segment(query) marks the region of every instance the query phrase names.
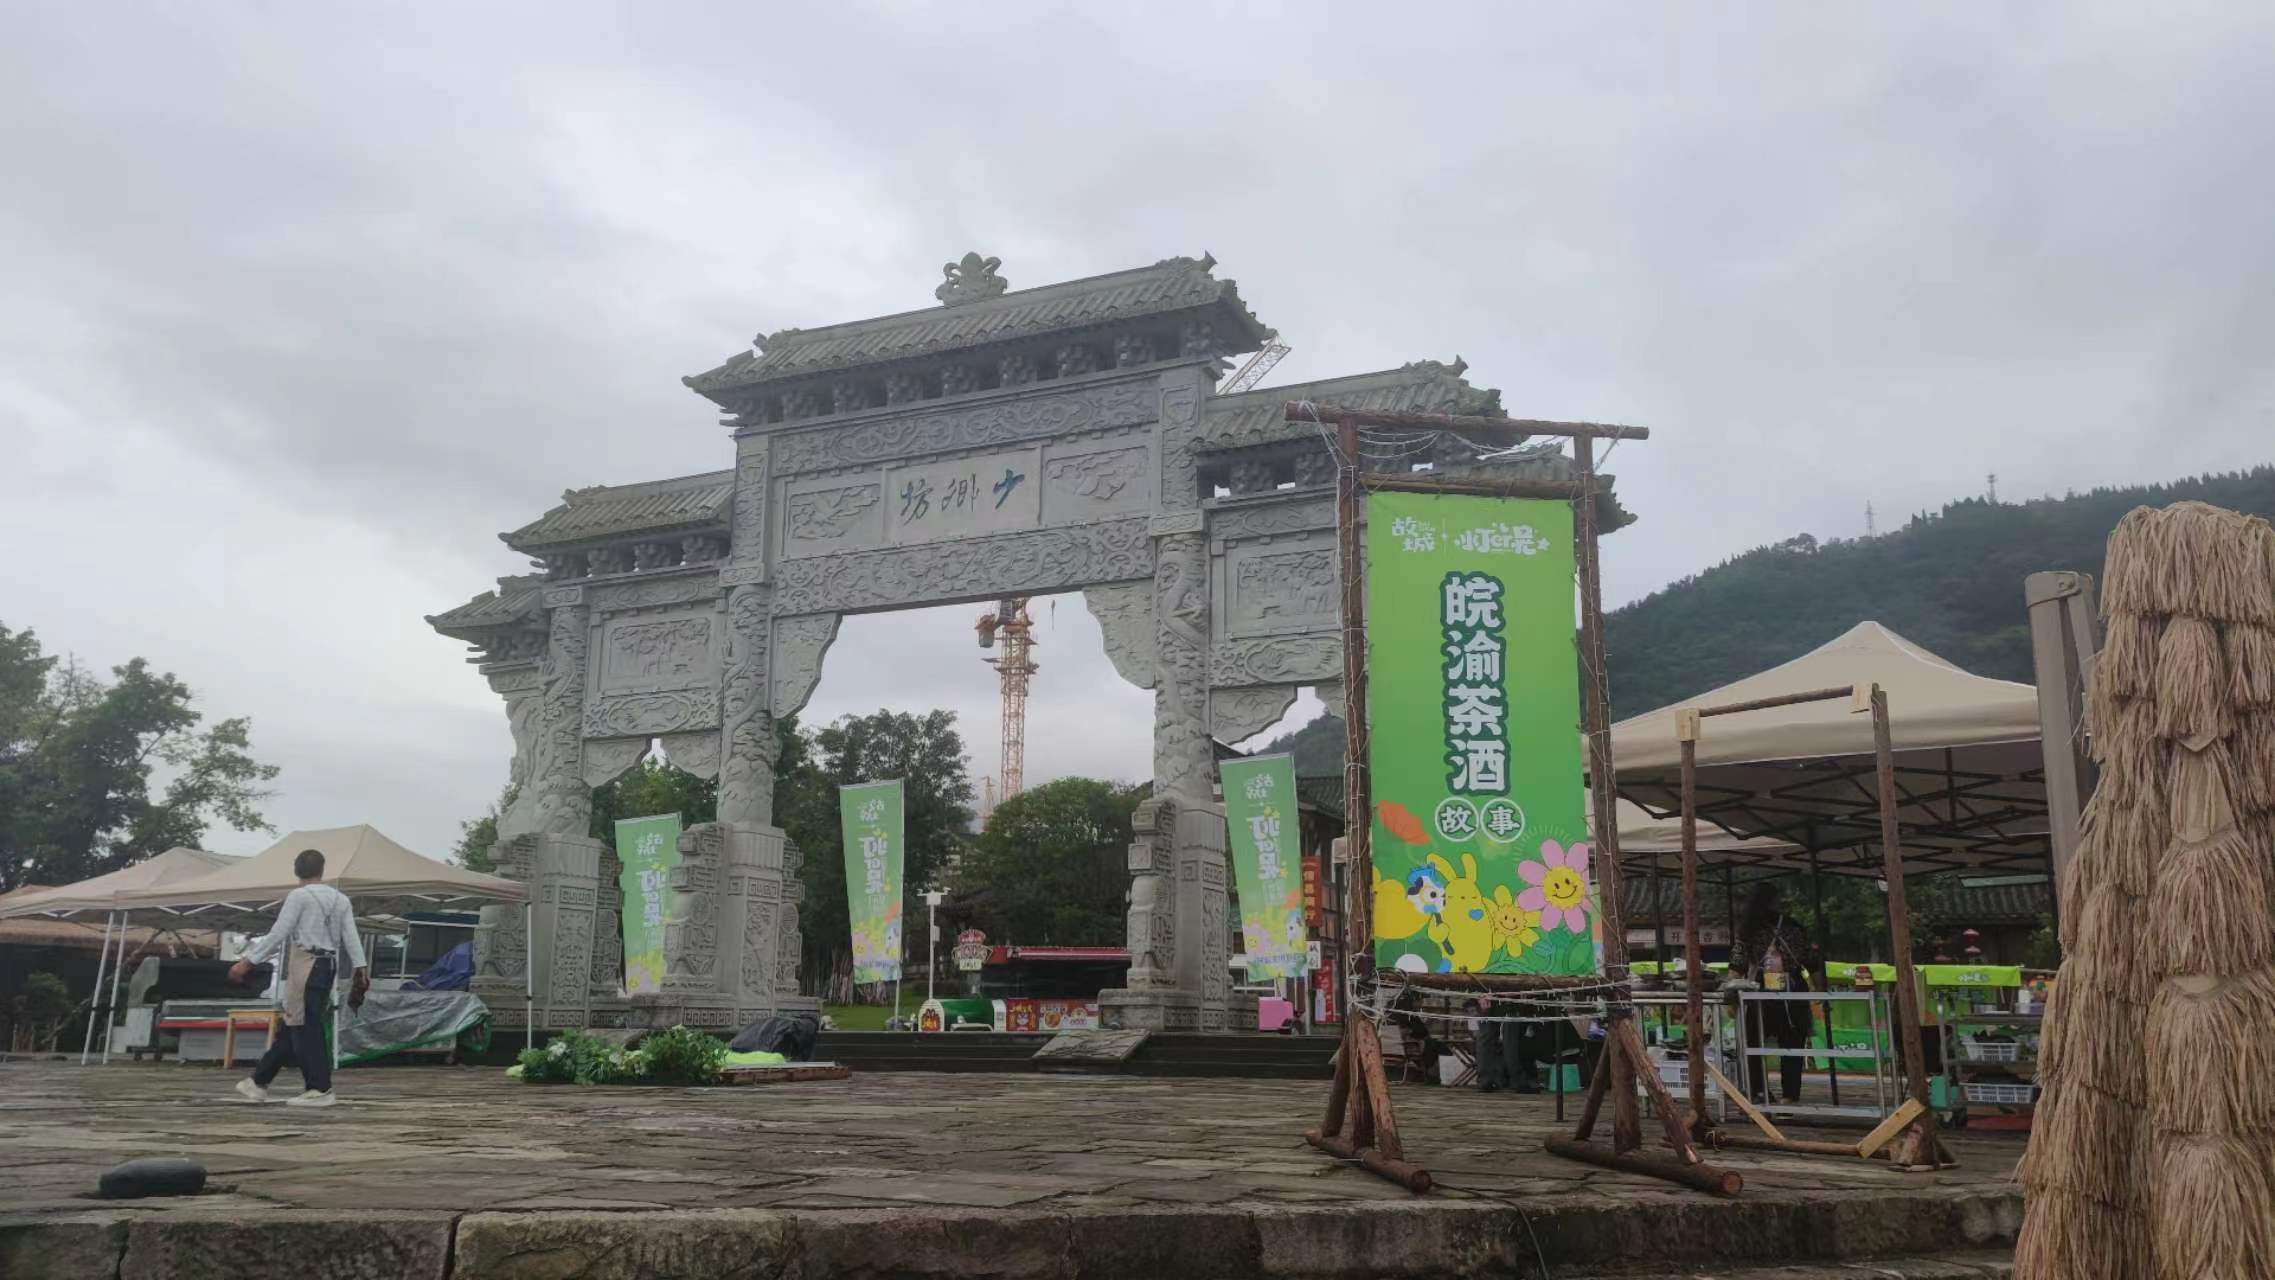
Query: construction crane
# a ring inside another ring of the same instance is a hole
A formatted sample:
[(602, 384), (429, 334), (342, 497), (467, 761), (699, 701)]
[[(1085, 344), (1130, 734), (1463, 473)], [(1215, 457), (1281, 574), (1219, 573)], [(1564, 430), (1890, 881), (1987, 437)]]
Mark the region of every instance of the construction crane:
[(1219, 395), (1235, 394), (1251, 389), (1291, 351), (1290, 346), (1273, 336), (1215, 393)]
[(1011, 597), (998, 602), (995, 612), (982, 616), (975, 625), (980, 648), (993, 649), (1001, 638), (1002, 654), (984, 659), (998, 670), (1002, 699), (1001, 783), (995, 799), (1006, 800), (1022, 791), (1026, 701), (1030, 677), (1039, 669), (1029, 656), (1034, 643), (1026, 597)]

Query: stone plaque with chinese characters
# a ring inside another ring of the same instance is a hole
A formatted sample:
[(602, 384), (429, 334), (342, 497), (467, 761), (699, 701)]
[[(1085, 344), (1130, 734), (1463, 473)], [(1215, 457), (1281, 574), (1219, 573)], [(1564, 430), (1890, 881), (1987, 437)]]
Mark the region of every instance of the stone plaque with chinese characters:
[(884, 525), (888, 545), (908, 545), (1028, 530), (1041, 525), (1041, 449), (1036, 447), (918, 465), (888, 468), (884, 474)]

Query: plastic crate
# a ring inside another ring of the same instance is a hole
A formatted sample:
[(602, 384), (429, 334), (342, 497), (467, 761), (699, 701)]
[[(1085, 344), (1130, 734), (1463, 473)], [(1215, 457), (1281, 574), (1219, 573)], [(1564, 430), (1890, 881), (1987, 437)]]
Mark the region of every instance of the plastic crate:
[(2024, 1084), (1994, 1083), (1968, 1083), (1963, 1086), (1966, 1097), (1970, 1102), (1992, 1105), (2030, 1105), (2034, 1100), (2035, 1086)]
[(1583, 1087), (1579, 1077), (1579, 1068), (1576, 1064), (1567, 1063), (1552, 1067), (1544, 1064), (1538, 1068), (1541, 1087), (1544, 1091), (1555, 1092), (1558, 1088), (1558, 1077), (1562, 1076), (1562, 1090), (1568, 1093), (1579, 1092)]
[(1968, 1061), (1997, 1063), (2011, 1063), (2019, 1061), (2021, 1045), (2015, 1042), (1963, 1042), (1960, 1047), (1962, 1057)]

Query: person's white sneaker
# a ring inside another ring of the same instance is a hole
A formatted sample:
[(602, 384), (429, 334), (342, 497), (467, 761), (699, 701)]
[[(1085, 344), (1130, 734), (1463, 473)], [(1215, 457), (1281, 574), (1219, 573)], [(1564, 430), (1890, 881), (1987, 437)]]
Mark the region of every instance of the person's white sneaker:
[(235, 1090), (240, 1097), (247, 1102), (262, 1103), (269, 1100), (268, 1089), (257, 1084), (249, 1078), (241, 1078), (236, 1082)]
[(330, 1091), (306, 1091), (288, 1100), (285, 1105), (308, 1107), (327, 1107), (336, 1104), (335, 1094)]

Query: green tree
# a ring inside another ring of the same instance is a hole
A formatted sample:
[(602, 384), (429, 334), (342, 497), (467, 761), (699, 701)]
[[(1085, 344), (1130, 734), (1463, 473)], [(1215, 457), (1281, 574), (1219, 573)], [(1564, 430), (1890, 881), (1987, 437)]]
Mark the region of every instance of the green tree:
[(453, 851), (453, 857), (458, 865), (477, 872), (494, 873), (496, 868), (494, 850), (498, 837), (498, 824), (503, 808), (511, 803), (512, 789), (509, 785), (505, 796), (484, 815), (461, 823), (461, 836)]
[(616, 820), (677, 813), (683, 828), (716, 821), (718, 783), (700, 777), (649, 757), (629, 773), (593, 791), (589, 834), (613, 848)]
[[(154, 672), (142, 657), (113, 668), (109, 683), (44, 653), (34, 633), (0, 627), (0, 891), (28, 883), (65, 884), (110, 871), (177, 845), (196, 845), (215, 820), (244, 831), (270, 829), (258, 810), (279, 770), (252, 757), (248, 719), (225, 719), (204, 728), (190, 688), (171, 673)], [(154, 791), (154, 777), (167, 779)]]
[[(810, 992), (829, 993), (852, 968), (837, 787), (846, 784), (899, 778), (905, 782), (904, 920), (923, 919), (920, 891), (932, 885), (968, 842), (973, 790), (954, 713), (938, 709), (922, 715), (882, 710), (868, 715), (846, 717), (803, 738), (778, 766), (777, 819), (803, 855), (804, 896), (800, 923), (803, 936), (802, 981)], [(903, 930), (911, 946), (922, 944), (921, 930)]]
[(957, 869), (955, 914), (959, 922), (978, 925), (996, 939), (1046, 945), (1104, 945), (1123, 937), (1129, 881), (1126, 850), (1133, 838), (1132, 815), (1149, 790), (1144, 784), (1127, 786), (1089, 778), (1063, 778), (1022, 792), (998, 804), (976, 843)]

